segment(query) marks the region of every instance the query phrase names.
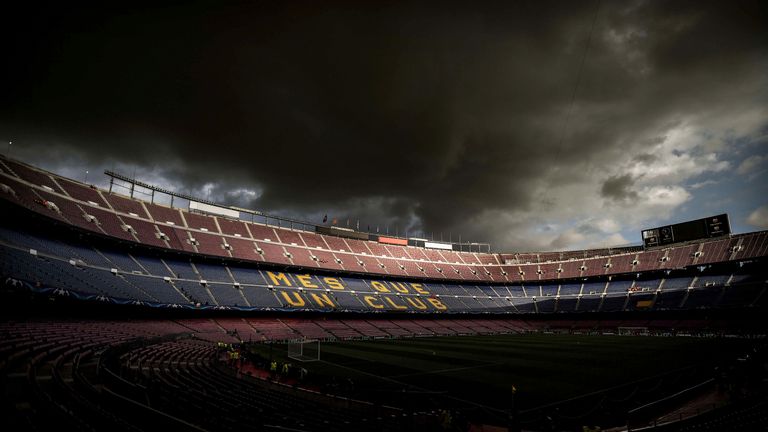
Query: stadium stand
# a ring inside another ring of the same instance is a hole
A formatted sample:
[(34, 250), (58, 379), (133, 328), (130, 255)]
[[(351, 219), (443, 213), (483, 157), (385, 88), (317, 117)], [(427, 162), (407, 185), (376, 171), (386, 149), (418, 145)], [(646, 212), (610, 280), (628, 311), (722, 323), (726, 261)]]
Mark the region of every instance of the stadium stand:
[[(276, 292), (283, 308), (291, 308), (292, 290), (307, 290), (299, 296), (303, 299), (302, 307), (321, 310), (342, 307), (332, 299), (343, 300), (346, 310), (354, 305), (359, 310), (466, 311), (506, 311), (510, 298), (519, 309), (538, 297), (538, 310), (553, 312), (555, 302), (543, 301), (549, 298), (573, 296), (579, 298), (577, 310), (621, 310), (620, 304), (625, 293), (647, 293), (649, 297), (660, 296), (656, 307), (670, 308), (673, 301), (679, 308), (689, 296), (694, 307), (716, 307), (721, 300), (734, 301), (733, 289), (728, 289), (728, 297), (711, 294), (719, 291), (698, 289), (733, 286), (733, 273), (660, 279), (614, 280), (608, 283), (598, 282), (560, 284), (556, 281), (543, 281), (537, 284), (471, 285), (427, 282), (416, 284), (412, 282), (401, 283), (367, 278), (349, 277), (341, 278), (271, 270), (258, 270), (245, 263), (215, 263), (205, 260), (196, 260), (191, 265), (171, 258), (159, 260), (137, 251), (131, 256), (119, 250), (101, 247), (97, 250), (87, 244), (72, 242), (53, 241), (30, 234), (5, 229), (0, 232), (4, 254), (15, 258), (4, 263), (13, 267), (5, 269), (6, 274), (25, 274), (29, 285), (44, 280), (51, 271), (58, 272), (69, 264), (105, 279), (128, 276), (137, 285), (144, 279), (153, 287), (175, 286), (204, 304), (242, 308), (272, 308), (276, 306), (270, 295), (257, 294), (263, 289), (286, 288)], [(73, 295), (95, 293), (89, 292), (80, 293), (75, 282), (63, 287), (49, 281), (51, 289), (64, 288)], [(218, 296), (209, 294), (211, 287), (200, 286), (201, 280), (214, 285), (224, 298), (213, 300)], [(97, 294), (130, 300), (131, 296), (125, 297), (102, 290)], [(752, 289), (754, 297), (744, 300), (751, 305), (763, 291)], [(738, 278), (735, 286), (755, 284), (747, 278)], [(244, 294), (230, 289), (220, 292), (221, 286), (234, 287), (236, 282)], [(149, 291), (138, 300), (149, 301), (156, 297)], [(268, 253), (277, 254), (281, 247), (269, 244)], [(322, 294), (332, 292), (336, 295), (323, 302)], [(157, 285), (156, 279), (170, 278), (165, 285)], [(353, 293), (363, 296), (353, 300), (347, 297)], [(256, 300), (256, 296), (269, 301), (263, 305)], [(176, 305), (180, 298), (171, 294)], [(158, 297), (169, 298), (167, 291)], [(610, 295), (602, 300), (603, 293)]]
[[(763, 321), (730, 322), (716, 317), (758, 314), (765, 309), (768, 232), (757, 232), (645, 249), (637, 247), (580, 251), (499, 254), (431, 249), (372, 237), (350, 238), (254, 222), (174, 208), (105, 191), (2, 157), (0, 205), (7, 216), (0, 227), (0, 269), (5, 294), (49, 310), (47, 303), (72, 305), (76, 310), (140, 310), (154, 318), (6, 318), (0, 321), (0, 364), (5, 382), (2, 412), (12, 430), (147, 430), (158, 426), (176, 430), (343, 431), (374, 430), (439, 430), (436, 412), (409, 412), (297, 389), (243, 374), (226, 361), (218, 343), (293, 343), (306, 340), (324, 341), (536, 333), (618, 333), (764, 336)], [(732, 418), (761, 419), (762, 404), (734, 407)], [(721, 425), (716, 417), (705, 424)]]
[[(221, 231), (227, 244), (231, 244), (229, 238), (253, 238), (260, 246), (268, 240), (272, 252), (263, 258), (274, 263), (303, 265), (315, 268), (339, 269), (337, 260), (322, 262), (308, 258), (304, 248), (330, 249), (341, 261), (362, 262), (366, 265), (344, 266), (349, 270), (365, 273), (394, 274), (449, 280), (521, 280), (533, 278), (544, 280), (678, 268), (764, 256), (768, 250), (767, 234), (762, 232), (647, 251), (629, 248), (549, 253), (490, 254), (443, 251), (407, 246), (389, 245), (304, 232), (188, 212), (96, 190), (86, 185), (4, 159), (18, 168), (17, 178), (10, 178), (8, 173), (2, 173), (2, 180), (8, 183), (31, 209), (93, 231), (162, 247), (165, 241), (173, 249), (223, 256), (229, 256), (214, 243), (207, 242), (199, 247), (189, 244), (189, 238), (198, 239), (186, 226), (194, 221), (193, 231), (203, 228), (209, 232)], [(53, 214), (31, 204), (36, 198), (54, 202), (60, 211)], [(157, 230), (170, 237), (159, 242), (151, 239), (152, 231), (147, 229), (146, 222), (157, 224)], [(77, 204), (57, 184), (64, 184), (80, 196)], [(114, 210), (104, 207), (103, 196), (118, 213), (106, 216)], [(94, 225), (85, 220), (89, 213), (101, 223)], [(140, 226), (135, 235), (125, 230), (125, 226)], [(284, 253), (297, 254), (297, 260), (287, 258)], [(272, 245), (280, 245), (286, 249), (282, 252)], [(247, 253), (238, 257), (253, 258)], [(46, 183), (48, 190), (38, 183)]]

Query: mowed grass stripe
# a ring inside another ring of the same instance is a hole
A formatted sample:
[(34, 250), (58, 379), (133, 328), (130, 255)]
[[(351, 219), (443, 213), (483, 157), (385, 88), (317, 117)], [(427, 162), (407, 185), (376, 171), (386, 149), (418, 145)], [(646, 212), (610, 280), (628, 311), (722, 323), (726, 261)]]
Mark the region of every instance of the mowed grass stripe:
[(445, 339), (433, 338), (402, 340), (404, 346), (421, 348), (425, 351), (433, 350), (439, 355), (444, 347), (453, 351), (459, 344), (462, 351), (470, 352), (475, 356), (482, 356), (489, 361), (505, 355), (524, 358), (529, 351), (544, 357), (549, 353), (559, 354), (568, 351), (568, 357), (576, 361), (584, 359), (593, 359), (599, 362), (618, 350), (627, 353), (634, 351), (645, 360), (658, 353), (662, 354), (672, 351), (677, 351), (675, 357), (685, 356), (698, 357), (701, 350), (708, 351), (711, 343), (729, 343), (723, 340), (706, 340), (691, 338), (655, 338), (612, 336), (588, 337), (590, 336), (524, 335), (518, 339), (485, 341), (480, 338), (467, 338)]
[[(383, 344), (375, 342), (343, 344), (345, 355), (361, 359), (369, 359), (376, 358), (378, 362), (398, 366), (406, 362), (412, 366), (418, 361), (424, 368), (439, 367), (439, 363), (449, 363), (456, 366), (470, 366), (478, 362), (515, 364), (524, 367), (526, 362), (533, 361), (541, 365), (564, 367), (564, 363), (590, 368), (610, 366), (615, 362), (615, 356), (609, 354), (616, 351), (617, 347), (616, 343), (606, 344), (585, 344), (577, 346), (578, 350), (566, 349), (560, 344), (547, 346), (539, 346), (540, 342), (533, 346), (529, 344), (520, 345), (488, 347), (467, 347), (467, 341), (461, 338), (460, 344), (447, 344), (443, 341), (437, 343), (419, 340), (418, 342), (408, 341), (402, 345), (394, 342)], [(647, 363), (648, 346), (642, 344), (632, 347), (626, 345), (627, 338), (611, 342), (624, 342), (620, 347), (624, 352), (622, 357), (631, 357), (626, 360), (639, 366)], [(665, 353), (672, 349), (679, 350), (681, 346), (661, 348), (659, 353)], [(689, 350), (683, 350), (682, 353), (698, 355)], [(328, 345), (325, 351), (338, 349)], [(366, 351), (367, 353), (349, 351), (350, 346), (356, 351)], [(635, 352), (635, 356), (626, 356), (631, 352)], [(686, 340), (679, 345), (687, 345)], [(393, 363), (391, 355), (396, 356)], [(340, 364), (344, 364), (344, 361), (337, 360)], [(430, 354), (434, 349), (435, 355)], [(435, 357), (441, 358), (439, 362)]]
[(338, 349), (353, 349), (361, 352), (360, 356), (368, 357), (380, 354), (383, 355), (394, 355), (401, 359), (404, 357), (409, 359), (427, 361), (449, 361), (456, 366), (469, 366), (477, 363), (479, 359), (475, 356), (467, 354), (460, 346), (454, 345), (450, 347), (442, 347), (438, 350), (434, 347), (429, 345), (413, 346), (394, 344), (335, 344), (332, 346), (326, 346), (326, 353), (329, 349), (333, 352)]
[(521, 334), (515, 335), (457, 336), (321, 343), (321, 358), (331, 364), (308, 363), (307, 368), (320, 374), (353, 377), (360, 391), (393, 392), (408, 386), (448, 393), (454, 397), (500, 408), (508, 407), (512, 383), (518, 388), (517, 403), (521, 410), (596, 391), (725, 355), (732, 355), (745, 341), (716, 339), (570, 335)]
[[(511, 348), (516, 356), (500, 355), (498, 348), (493, 356), (485, 357), (498, 359), (492, 363), (478, 361), (478, 355), (462, 345), (464, 341), (462, 337), (454, 343), (454, 351), (447, 351), (443, 348), (451, 344), (440, 344), (442, 349), (439, 356), (425, 355), (423, 354), (435, 345), (419, 340), (414, 350), (413, 342), (404, 344), (392, 343), (383, 344), (371, 343), (355, 343), (351, 344), (355, 349), (341, 349), (340, 351), (359, 359), (371, 356), (369, 365), (355, 365), (359, 369), (371, 372), (378, 371), (382, 375), (422, 388), (448, 392), (457, 397), (466, 397), (470, 394), (470, 399), (491, 406), (505, 406), (512, 383), (526, 388), (540, 387), (543, 375), (552, 376), (552, 371), (563, 367), (562, 361), (556, 358), (542, 358), (536, 347), (524, 346), (525, 352), (516, 345)], [(570, 396), (577, 394), (582, 387), (579, 379), (571, 383), (561, 378), (558, 385)], [(455, 358), (472, 358), (471, 369), (465, 368), (457, 369)], [(378, 355), (383, 351), (389, 351), (389, 355)], [(435, 361), (435, 356), (442, 361)], [(538, 399), (529, 402), (537, 403)]]
[[(363, 347), (356, 345), (339, 344), (332, 347), (327, 347), (321, 354), (322, 359), (332, 363), (336, 363), (343, 366), (348, 365), (347, 359), (351, 358), (356, 360), (354, 368), (368, 372), (375, 372), (381, 375), (389, 376), (407, 374), (420, 371), (446, 369), (461, 366), (469, 366), (478, 364), (477, 360), (459, 362), (449, 356), (425, 355), (420, 352), (415, 352), (404, 349), (400, 350), (376, 349), (377, 347), (367, 346)], [(365, 359), (369, 362), (358, 362)]]
[[(325, 345), (325, 351), (333, 350), (335, 346), (344, 346), (373, 353), (392, 353), (409, 359), (434, 360), (435, 356), (447, 359), (455, 364), (468, 366), (478, 361), (498, 362), (502, 359), (511, 360), (515, 359), (536, 360), (545, 357), (560, 358), (565, 351), (569, 357), (565, 360), (582, 364), (586, 362), (597, 365), (608, 364), (614, 360), (610, 354), (616, 351), (618, 343), (622, 350), (638, 351), (648, 355), (649, 346), (643, 344), (627, 347), (627, 339), (606, 340), (599, 343), (574, 343), (567, 341), (563, 343), (557, 339), (546, 341), (525, 341), (521, 340), (486, 342), (463, 337), (456, 340), (445, 341), (434, 338), (424, 339), (393, 341), (357, 342)], [(654, 347), (662, 352), (669, 351), (669, 347)], [(675, 344), (674, 349), (680, 349), (685, 343)], [(367, 355), (361, 355), (364, 359)]]

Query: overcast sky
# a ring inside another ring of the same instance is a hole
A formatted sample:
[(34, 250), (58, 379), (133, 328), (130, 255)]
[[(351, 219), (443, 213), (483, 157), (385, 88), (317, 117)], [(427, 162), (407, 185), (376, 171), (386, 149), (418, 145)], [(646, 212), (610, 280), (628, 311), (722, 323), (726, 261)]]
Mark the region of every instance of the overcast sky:
[(768, 11), (761, 1), (530, 1), (490, 2), (210, 2), (141, 7), (132, 2), (95, 9), (63, 4), (36, 10), (3, 10), (0, 139), (12, 140), (11, 156), (65, 175), (105, 185), (104, 169), (115, 169), (160, 186), (220, 201), (321, 223), (324, 214), (342, 221), (417, 235), (490, 242), (496, 251), (553, 250), (640, 243), (640, 229), (728, 212), (735, 232), (768, 229)]

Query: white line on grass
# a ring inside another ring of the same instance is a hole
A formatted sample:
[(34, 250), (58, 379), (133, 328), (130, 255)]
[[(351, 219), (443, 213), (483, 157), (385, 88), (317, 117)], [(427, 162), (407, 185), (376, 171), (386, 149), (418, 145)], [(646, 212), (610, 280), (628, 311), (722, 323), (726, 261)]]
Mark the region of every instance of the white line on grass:
[(389, 376), (389, 378), (397, 378), (418, 376), (422, 375), (437, 374), (449, 372), (482, 368), (489, 366), (494, 366), (503, 364), (506, 362), (487, 362), (487, 363), (471, 366), (444, 369), (429, 371), (424, 371), (412, 373), (395, 375)]

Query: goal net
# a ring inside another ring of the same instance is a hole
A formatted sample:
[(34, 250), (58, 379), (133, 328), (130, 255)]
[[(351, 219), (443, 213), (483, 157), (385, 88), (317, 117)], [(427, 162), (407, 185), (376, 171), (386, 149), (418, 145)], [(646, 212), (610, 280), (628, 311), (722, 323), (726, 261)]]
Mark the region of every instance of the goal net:
[(288, 357), (297, 361), (303, 362), (320, 361), (320, 340), (302, 340), (300, 341), (290, 342), (288, 345)]
[(618, 327), (617, 329), (619, 335), (649, 335), (648, 327), (635, 326), (630, 327)]

